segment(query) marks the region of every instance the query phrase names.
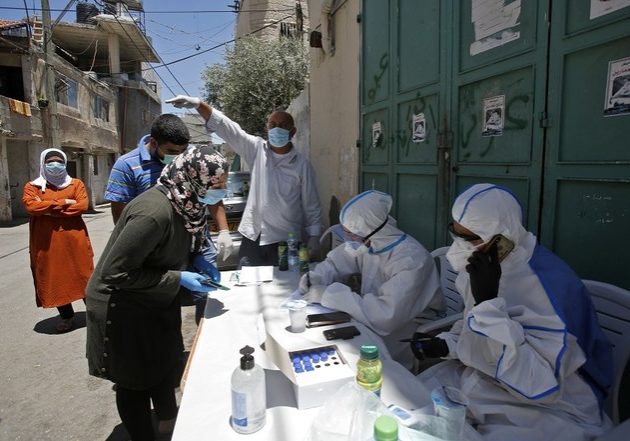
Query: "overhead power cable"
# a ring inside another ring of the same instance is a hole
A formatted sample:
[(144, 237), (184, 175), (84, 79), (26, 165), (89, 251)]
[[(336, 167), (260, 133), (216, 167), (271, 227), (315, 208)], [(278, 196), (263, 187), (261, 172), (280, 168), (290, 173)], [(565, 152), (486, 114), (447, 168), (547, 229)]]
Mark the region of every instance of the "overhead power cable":
[[(235, 38), (224, 42), (207, 49), (203, 50), (185, 57), (183, 57), (154, 67), (159, 67), (168, 66), (198, 56), (216, 49), (238, 40), (242, 38), (256, 33), (267, 28), (275, 25), (295, 15), (295, 13), (293, 13), (280, 19), (272, 22), (253, 31), (240, 37)], [(144, 71), (149, 70), (149, 67), (141, 70)]]
[[(213, 13), (236, 13), (232, 10), (187, 10), (153, 11), (148, 11), (144, 10), (143, 13), (148, 14), (190, 14)], [(286, 8), (282, 9), (261, 9), (239, 10), (238, 13), (274, 12), (287, 12), (294, 9), (290, 8)], [(65, 9), (51, 8), (31, 8), (31, 10), (36, 11), (63, 12)], [(0, 10), (22, 10), (22, 7), (0, 6)]]

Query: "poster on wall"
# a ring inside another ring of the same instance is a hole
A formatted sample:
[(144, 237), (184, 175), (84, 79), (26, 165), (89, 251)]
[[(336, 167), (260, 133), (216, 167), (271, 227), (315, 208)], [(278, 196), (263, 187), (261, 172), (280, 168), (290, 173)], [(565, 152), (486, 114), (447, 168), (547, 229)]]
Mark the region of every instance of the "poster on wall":
[(590, 9), (590, 18), (591, 20), (599, 17), (613, 12), (628, 6), (630, 6), (630, 0), (591, 0)]
[(475, 41), (470, 44), (470, 55), (474, 56), (505, 44), (520, 38), (520, 26), (521, 0), (472, 0), (471, 7), (471, 20), (474, 30), (474, 37)]
[(426, 137), (426, 119), (424, 113), (420, 113), (418, 114), (414, 114), (412, 118), (412, 143), (421, 143), (425, 141)]
[(372, 148), (376, 148), (380, 141), (380, 139), (382, 135), (382, 128), (381, 123), (382, 122), (378, 121), (372, 124)]
[(608, 70), (607, 83), (603, 116), (614, 116), (630, 114), (630, 57), (621, 59), (610, 61)]
[(498, 136), (502, 136), (504, 124), (505, 106), (505, 98), (504, 94), (499, 96), (490, 97), (483, 100), (483, 115), (482, 136), (487, 137)]

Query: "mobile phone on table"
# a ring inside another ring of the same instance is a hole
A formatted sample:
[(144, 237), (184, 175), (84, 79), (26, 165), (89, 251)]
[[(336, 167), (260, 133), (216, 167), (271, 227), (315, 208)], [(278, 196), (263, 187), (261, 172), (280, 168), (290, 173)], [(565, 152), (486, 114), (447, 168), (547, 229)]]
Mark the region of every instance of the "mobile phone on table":
[(310, 328), (313, 327), (323, 326), (337, 324), (346, 323), (350, 321), (352, 317), (348, 314), (339, 310), (334, 312), (317, 314), (313, 314), (307, 315), (307, 321), (306, 326)]
[(341, 339), (345, 340), (354, 338), (356, 336), (360, 335), (360, 331), (354, 326), (347, 326), (343, 327), (325, 330), (323, 332), (324, 337), (328, 340), (332, 340)]
[(504, 236), (500, 234), (496, 234), (498, 235), (493, 236), (488, 244), (485, 248), (484, 252), (488, 253), (490, 249), (496, 242), (497, 250), (497, 254), (499, 262), (502, 262), (509, 253), (513, 250), (515, 246), (514, 242)]
[(219, 284), (221, 283), (216, 282), (210, 278), (208, 278), (201, 282), (203, 285), (207, 285), (221, 290), (230, 290), (230, 288), (226, 286)]

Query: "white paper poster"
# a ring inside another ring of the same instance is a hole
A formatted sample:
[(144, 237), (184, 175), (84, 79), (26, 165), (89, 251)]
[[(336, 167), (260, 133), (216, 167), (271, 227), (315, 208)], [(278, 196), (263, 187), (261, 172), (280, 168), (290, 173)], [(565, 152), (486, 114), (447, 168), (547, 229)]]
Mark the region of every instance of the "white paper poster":
[(426, 121), (424, 113), (414, 114), (412, 118), (412, 143), (421, 143), (425, 141), (426, 137)]
[(613, 12), (628, 6), (630, 6), (630, 0), (591, 0), (590, 15), (591, 20), (599, 17)]
[(515, 40), (520, 37), (520, 24), (521, 0), (472, 0), (471, 7), (471, 20), (474, 28), (475, 40), (470, 46), (470, 55), (473, 56)]
[(482, 136), (486, 137), (497, 136), (502, 136), (504, 124), (505, 106), (505, 96), (503, 95), (483, 99), (483, 117)]
[(372, 124), (372, 148), (376, 148), (382, 135), (382, 128), (381, 123), (382, 122), (378, 121)]
[(630, 114), (630, 57), (627, 58), (611, 61), (609, 63), (606, 92), (606, 97), (603, 112), (605, 116), (615, 116), (619, 115)]

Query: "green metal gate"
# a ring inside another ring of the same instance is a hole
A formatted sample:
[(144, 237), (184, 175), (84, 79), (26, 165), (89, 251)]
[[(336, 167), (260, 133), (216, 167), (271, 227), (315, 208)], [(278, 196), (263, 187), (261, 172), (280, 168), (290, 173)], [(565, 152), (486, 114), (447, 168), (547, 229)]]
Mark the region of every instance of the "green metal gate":
[[(596, 0), (573, 2), (568, 10), (568, 0), (456, 1), (364, 0), (362, 9), (361, 148), (360, 189), (376, 188), (393, 194), (395, 201), (394, 214), (402, 228), (431, 249), (448, 243), (445, 229), (453, 196), (475, 182), (492, 182), (512, 188), (523, 204), (526, 226), (573, 266), (581, 277), (599, 279), (630, 288), (630, 276), (618, 265), (609, 265), (606, 259), (592, 259), (593, 255), (610, 256), (617, 262), (630, 260), (630, 251), (608, 246), (619, 241), (622, 229), (630, 227), (628, 207), (630, 203), (630, 115), (603, 116), (609, 61), (620, 67), (630, 54), (630, 6), (591, 19), (592, 7), (607, 3)], [(619, 104), (608, 113), (623, 109), (623, 97)]]

